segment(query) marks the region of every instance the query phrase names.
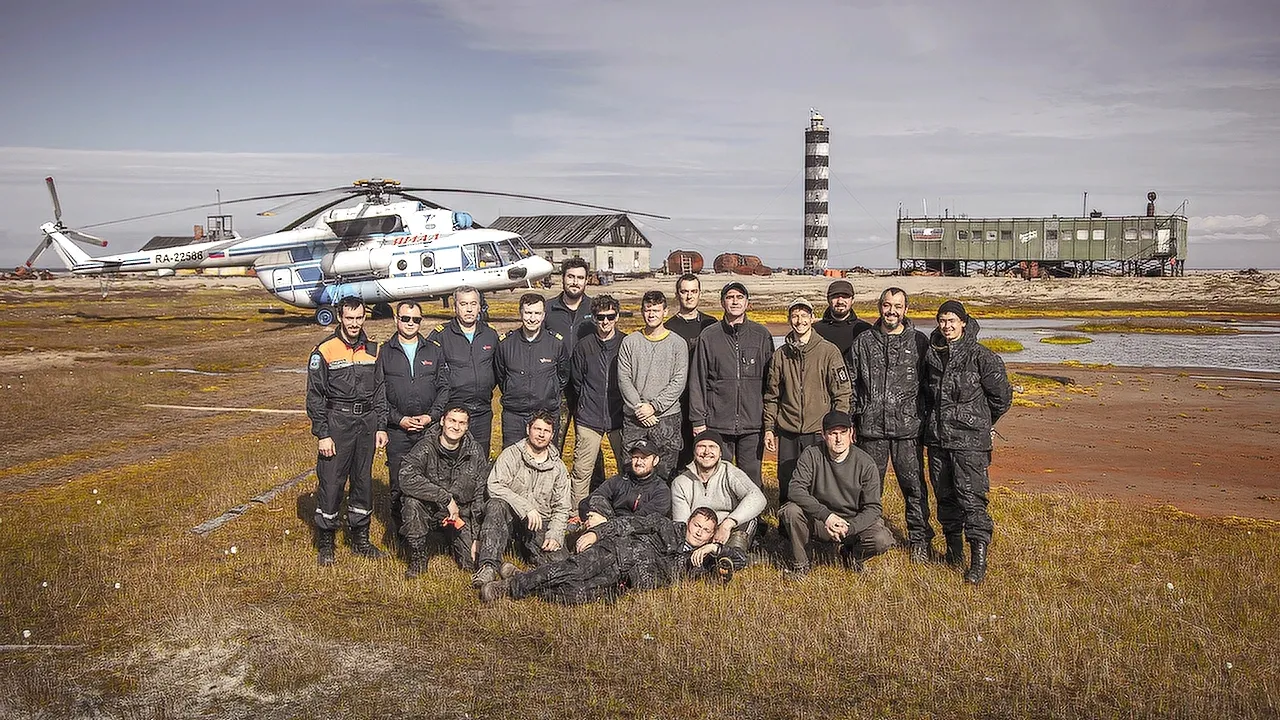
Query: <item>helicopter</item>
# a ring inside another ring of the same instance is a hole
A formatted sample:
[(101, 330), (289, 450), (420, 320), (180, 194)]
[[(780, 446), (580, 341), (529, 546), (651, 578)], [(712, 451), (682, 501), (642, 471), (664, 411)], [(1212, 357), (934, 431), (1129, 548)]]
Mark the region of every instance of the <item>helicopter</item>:
[[(462, 189), (403, 187), (397, 180), (378, 178), (356, 180), (350, 186), (234, 199), (84, 226), (90, 228), (217, 206), (289, 198), (284, 206), (325, 195), (324, 203), (273, 233), (249, 238), (220, 229), (209, 241), (93, 258), (76, 243), (105, 247), (108, 241), (64, 224), (54, 178), (46, 177), (56, 219), (40, 226), (44, 237), (26, 264), (29, 268), (50, 246), (73, 274), (89, 276), (144, 271), (167, 276), (182, 268), (251, 267), (267, 292), (291, 306), (313, 309), (316, 323), (331, 326), (337, 318), (336, 306), (344, 297), (357, 296), (371, 306), (411, 299), (445, 298), (460, 286), (471, 286), (482, 292), (530, 286), (556, 272), (553, 263), (536, 254), (519, 234), (479, 226), (468, 213), (454, 211), (411, 193), (433, 192), (487, 195), (533, 200), (668, 219), (664, 216), (578, 202), (521, 194)], [(352, 207), (336, 207), (356, 197), (361, 201)], [(272, 217), (278, 207), (257, 214)]]

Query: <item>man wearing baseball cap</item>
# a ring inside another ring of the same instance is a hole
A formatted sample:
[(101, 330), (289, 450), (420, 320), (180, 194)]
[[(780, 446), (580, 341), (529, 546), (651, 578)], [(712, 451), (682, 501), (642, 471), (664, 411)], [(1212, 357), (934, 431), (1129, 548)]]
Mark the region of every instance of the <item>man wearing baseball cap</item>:
[(871, 327), (870, 323), (860, 320), (852, 309), (854, 294), (853, 285), (846, 279), (837, 279), (830, 283), (827, 290), (828, 307), (823, 316), (814, 326), (814, 331), (823, 338), (835, 345), (843, 356), (847, 356), (855, 338), (860, 334)]
[(848, 413), (834, 410), (825, 415), (822, 421), (823, 443), (806, 449), (801, 453), (791, 480), (790, 501), (781, 508), (781, 521), (790, 540), (792, 568), (786, 577), (797, 580), (803, 579), (811, 568), (807, 547), (811, 537), (816, 536), (819, 541), (839, 543), (841, 559), (850, 569), (861, 570), (864, 559), (886, 552), (896, 543), (881, 517), (880, 479), (874, 460), (864, 452), (853, 446), (852, 421)]
[(724, 313), (722, 320), (704, 329), (696, 346), (689, 379), (690, 424), (695, 435), (707, 429), (714, 429), (723, 437), (726, 460), (733, 462), (758, 486), (762, 486), (761, 467), (763, 452), (761, 437), (763, 426), (763, 397), (769, 362), (773, 355), (774, 345), (771, 332), (762, 325), (748, 318), (749, 292), (743, 283), (734, 280), (721, 289), (721, 302)]
[(578, 514), (589, 529), (617, 517), (632, 515), (650, 515), (666, 517), (671, 510), (671, 493), (667, 484), (656, 471), (660, 451), (656, 444), (647, 439), (640, 439), (632, 444), (629, 449), (630, 457), (629, 466), (604, 482), (579, 504)]

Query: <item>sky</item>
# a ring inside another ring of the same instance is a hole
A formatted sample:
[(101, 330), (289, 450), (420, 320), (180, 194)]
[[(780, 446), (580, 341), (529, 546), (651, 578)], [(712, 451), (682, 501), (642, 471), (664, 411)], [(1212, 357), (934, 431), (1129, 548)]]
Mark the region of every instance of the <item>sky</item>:
[[(1142, 214), (1149, 189), (1159, 193), (1158, 210), (1190, 216), (1190, 268), (1280, 267), (1280, 13), (1273, 0), (1169, 1), (1055, 0), (1036, 2), (915, 0), (768, 2), (757, 0), (223, 0), (217, 2), (45, 0), (0, 7), (0, 268), (26, 260), (52, 213), (43, 177), (55, 176), (67, 224), (76, 227), (223, 199), (343, 185), (361, 177), (392, 177), (408, 184), (548, 195), (672, 216), (670, 221), (640, 220), (658, 261), (673, 249), (756, 253), (773, 266), (799, 266), (802, 258), (804, 130), (815, 107), (831, 130), (830, 251), (832, 266), (895, 267), (894, 228), (899, 211), (1002, 216), (1078, 215), (1083, 202), (1107, 214)], [(118, 251), (134, 250), (153, 234), (184, 234), (205, 218), (203, 210), (96, 229)], [(441, 194), (432, 199), (488, 222), (500, 214), (578, 212), (541, 203)], [(270, 232), (283, 221), (254, 215), (269, 203), (231, 208), (242, 235)]]

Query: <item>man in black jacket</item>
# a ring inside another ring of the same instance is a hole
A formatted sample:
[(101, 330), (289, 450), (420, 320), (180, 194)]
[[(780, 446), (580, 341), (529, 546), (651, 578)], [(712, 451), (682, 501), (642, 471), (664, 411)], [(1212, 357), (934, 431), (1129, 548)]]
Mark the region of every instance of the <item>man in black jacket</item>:
[(428, 560), (428, 539), (433, 534), (443, 534), (459, 567), (474, 572), (478, 536), (484, 505), (490, 464), (488, 458), (468, 431), (469, 419), (465, 408), (453, 406), (444, 412), (440, 420), (425, 431), (424, 437), (405, 458), (401, 471), (400, 484), (403, 497), (401, 533), (409, 549), (409, 562), (405, 579), (416, 578), (426, 571)]
[[(690, 377), (692, 380), (692, 365), (699, 336), (703, 330), (717, 322), (715, 318), (699, 310), (701, 289), (698, 275), (687, 273), (679, 277), (676, 283), (677, 312), (665, 321), (665, 327), (684, 338), (689, 345), (690, 369)], [(683, 445), (676, 464), (681, 469), (693, 461), (693, 439), (694, 435), (689, 417), (690, 409), (688, 384), (681, 398)]]
[(589, 529), (617, 517), (632, 515), (657, 515), (666, 517), (670, 515), (672, 498), (670, 487), (655, 471), (658, 463), (658, 447), (649, 441), (643, 439), (631, 445), (629, 465), (607, 480), (580, 503), (578, 513)]
[(854, 340), (857, 336), (871, 327), (869, 323), (859, 319), (852, 308), (854, 295), (853, 285), (847, 280), (839, 279), (830, 283), (827, 291), (828, 307), (823, 316), (813, 327), (819, 336), (835, 344), (843, 356), (847, 357)]
[(798, 460), (789, 493), (790, 501), (781, 508), (781, 523), (790, 540), (792, 564), (788, 579), (803, 579), (811, 567), (806, 547), (812, 535), (821, 541), (839, 543), (842, 560), (851, 568), (861, 571), (863, 559), (886, 552), (894, 546), (894, 539), (881, 518), (880, 482), (873, 459), (852, 445), (852, 421), (848, 414), (833, 410), (823, 418), (823, 444), (805, 448)]
[(428, 340), (435, 341), (441, 347), (448, 369), (450, 403), (464, 407), (469, 413), (469, 432), (479, 445), (487, 458), (490, 454), (493, 415), (492, 411), (493, 393), (496, 383), (495, 359), (499, 342), (498, 334), (481, 319), (482, 297), (475, 287), (463, 286), (454, 291), (453, 298), (455, 317), (449, 323), (439, 325), (428, 335)]
[(925, 562), (929, 559), (930, 545), (934, 534), (929, 519), (928, 489), (923, 477), (923, 451), (920, 442), (921, 389), (928, 340), (907, 318), (908, 296), (901, 288), (891, 287), (881, 294), (879, 303), (880, 317), (871, 330), (860, 334), (854, 341), (848, 360), (854, 383), (854, 414), (857, 426), (857, 446), (873, 458), (879, 471), (882, 490), (890, 456), (905, 504), (905, 518), (910, 546), (910, 557), (913, 562)]
[[(545, 328), (560, 335), (563, 339), (570, 357), (579, 341), (595, 334), (592, 319), (592, 299), (585, 294), (590, 266), (586, 259), (578, 257), (564, 259), (561, 265), (562, 292), (548, 301), (546, 305)], [(560, 413), (560, 423), (556, 438), (556, 446), (562, 453), (569, 425), (573, 420), (578, 399), (575, 395), (573, 385), (568, 385)], [(603, 465), (599, 472), (603, 476)]]
[[(601, 456), (602, 441), (607, 436), (619, 468), (623, 466), (621, 430), (623, 415), (623, 401), (618, 382), (617, 357), (623, 337), (616, 329), (619, 312), (619, 303), (611, 295), (600, 295), (591, 301), (596, 330), (594, 334), (579, 341), (573, 350), (570, 363), (570, 394), (577, 398), (574, 420), (576, 428), (572, 467), (570, 473), (572, 488), (572, 503), (575, 508), (604, 478)], [(600, 478), (595, 478), (598, 469)]]
[(386, 448), (390, 493), (390, 518), (387, 529), (391, 538), (397, 538), (401, 520), (400, 469), (404, 457), (423, 437), (424, 431), (439, 418), (449, 399), (448, 372), (442, 349), (437, 341), (425, 339), (419, 332), (423, 316), (421, 306), (416, 301), (401, 301), (395, 308), (397, 335), (384, 344), (376, 362), (383, 376), (388, 415), (387, 421), (388, 443)]
[(522, 326), (508, 331), (499, 343), (496, 364), (498, 383), (501, 390), (503, 448), (509, 447), (525, 438), (527, 425), (536, 412), (545, 412), (554, 417), (558, 427), (562, 396), (569, 379), (569, 356), (567, 346), (562, 336), (545, 328), (545, 299), (536, 293), (526, 293), (520, 298), (519, 307)]
[(762, 486), (761, 470), (764, 394), (769, 364), (774, 352), (772, 335), (767, 328), (747, 317), (749, 295), (744, 283), (733, 281), (721, 289), (721, 302), (724, 313), (722, 321), (707, 327), (700, 336), (695, 351), (688, 382), (690, 408), (689, 417), (695, 435), (709, 428), (718, 432), (724, 441), (726, 461), (733, 462), (748, 475), (757, 486)]
[(481, 587), (479, 593), (483, 601), (492, 602), (508, 595), (515, 600), (537, 595), (545, 600), (567, 604), (576, 604), (615, 599), (629, 589), (646, 590), (667, 586), (685, 578), (712, 577), (726, 583), (735, 571), (746, 567), (747, 559), (742, 551), (711, 542), (717, 525), (715, 512), (707, 508), (697, 508), (687, 523), (677, 523), (660, 516), (632, 516), (618, 518), (598, 526), (583, 536), (589, 545), (579, 553), (527, 572), (517, 572), (513, 566), (504, 565), (502, 577)]
[(938, 515), (947, 544), (947, 563), (962, 565), (964, 538), (970, 545), (970, 565), (963, 578), (974, 585), (983, 582), (988, 564), (987, 552), (994, 525), (987, 510), (989, 486), (988, 468), (990, 463), (995, 422), (1011, 407), (1012, 391), (1003, 361), (996, 353), (978, 343), (979, 325), (958, 301), (948, 300), (937, 309), (937, 329), (932, 332), (926, 359), (926, 412), (922, 438), (928, 449), (930, 474), (937, 500)]

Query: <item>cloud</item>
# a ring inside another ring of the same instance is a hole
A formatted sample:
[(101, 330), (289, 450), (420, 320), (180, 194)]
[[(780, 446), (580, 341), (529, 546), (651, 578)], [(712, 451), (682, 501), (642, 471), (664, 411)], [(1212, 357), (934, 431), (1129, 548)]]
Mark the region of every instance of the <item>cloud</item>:
[(1233, 215), (1194, 217), (1189, 218), (1188, 223), (1189, 241), (1194, 244), (1252, 243), (1280, 243), (1280, 219), (1273, 219), (1265, 214), (1256, 214), (1251, 216)]

